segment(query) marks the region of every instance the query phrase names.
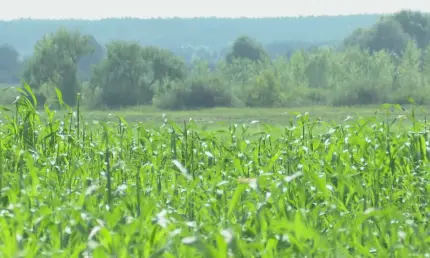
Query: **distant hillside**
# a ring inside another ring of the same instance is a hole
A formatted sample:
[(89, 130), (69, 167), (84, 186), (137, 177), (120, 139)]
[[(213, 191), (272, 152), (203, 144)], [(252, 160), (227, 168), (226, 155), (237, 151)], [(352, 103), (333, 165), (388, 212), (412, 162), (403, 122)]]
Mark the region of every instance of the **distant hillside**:
[(114, 18), (97, 21), (81, 20), (29, 20), (25, 19), (12, 21), (0, 21), (0, 44), (7, 43), (13, 46), (21, 53), (25, 55), (31, 54), (34, 45), (44, 34), (55, 31), (61, 26), (74, 29), (78, 29), (84, 33), (92, 34), (102, 45), (111, 40), (117, 39), (138, 41), (145, 45), (150, 44), (173, 49), (184, 47), (205, 47), (218, 51), (225, 47), (239, 36), (245, 34), (255, 38), (263, 44), (269, 44), (276, 41), (319, 42), (338, 41), (342, 40), (355, 29), (361, 27), (368, 27), (374, 24), (381, 15), (368, 15), (330, 16), (290, 18), (260, 18), (256, 19), (246, 18), (204, 18), (184, 19), (180, 18), (164, 19), (150, 19)]

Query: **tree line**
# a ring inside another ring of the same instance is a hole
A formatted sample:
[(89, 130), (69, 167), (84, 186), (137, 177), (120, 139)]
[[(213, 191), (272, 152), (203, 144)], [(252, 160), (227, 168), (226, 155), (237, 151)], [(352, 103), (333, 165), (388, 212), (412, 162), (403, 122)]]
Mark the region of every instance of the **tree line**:
[[(82, 93), (88, 108), (114, 108), (138, 105), (152, 105), (165, 109), (184, 109), (223, 106), (276, 107), (306, 105), (340, 105), (377, 104), (387, 102), (403, 104), (410, 98), (421, 104), (430, 104), (430, 37), (430, 19), (428, 14), (405, 10), (392, 15), (382, 17), (371, 27), (358, 29), (348, 36), (338, 46), (316, 47), (306, 50), (298, 50), (288, 55), (271, 56), (260, 42), (249, 36), (239, 36), (223, 57), (213, 64), (202, 58), (195, 58), (189, 64), (182, 58), (171, 51), (157, 46), (145, 46), (136, 41), (112, 40), (103, 47), (91, 36), (78, 31), (61, 28), (54, 33), (49, 33), (36, 43), (32, 57), (24, 61), (22, 76), (36, 94), (41, 104), (55, 102), (55, 88), (60, 89), (65, 103), (75, 106), (77, 93)], [(9, 70), (14, 68), (13, 62), (9, 62)], [(8, 49), (3, 47), (0, 54)], [(9, 48), (12, 57), (14, 51)]]
[(356, 28), (372, 26), (381, 15), (373, 14), (364, 14), (362, 15), (304, 17), (254, 18), (156, 18), (152, 19), (114, 18), (90, 21), (86, 20), (38, 20), (24, 19), (9, 21), (0, 21), (0, 44), (6, 44), (14, 46), (22, 56), (30, 56), (33, 52), (33, 47), (42, 36), (56, 31), (61, 27), (65, 27), (71, 30), (78, 30), (85, 34), (93, 35), (96, 40), (103, 46), (113, 40), (137, 41), (143, 45), (154, 45), (171, 50), (176, 54), (188, 58), (195, 52), (203, 52), (207, 55), (216, 55), (212, 52), (219, 54), (226, 50), (239, 34), (243, 34), (257, 39), (265, 46), (270, 49), (270, 45), (282, 43), (295, 45), (299, 43), (316, 44), (323, 42), (341, 41)]

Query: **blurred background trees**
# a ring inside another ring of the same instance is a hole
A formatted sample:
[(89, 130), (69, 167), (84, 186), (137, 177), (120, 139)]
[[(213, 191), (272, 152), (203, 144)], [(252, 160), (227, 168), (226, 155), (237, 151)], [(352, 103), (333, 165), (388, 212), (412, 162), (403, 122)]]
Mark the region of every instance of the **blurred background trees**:
[[(164, 20), (111, 19), (84, 24), (80, 21), (51, 21), (44, 23), (26, 20), (0, 23), (0, 82), (3, 86), (18, 85), (21, 77), (35, 90), (41, 104), (48, 102), (55, 96), (55, 87), (61, 90), (66, 104), (75, 105), (77, 92), (83, 93), (86, 105), (91, 108), (114, 108), (141, 105), (152, 105), (165, 109), (182, 109), (224, 106), (274, 107), (308, 105), (352, 105), (390, 103), (406, 103), (409, 96), (422, 104), (430, 104), (430, 21), (429, 14), (406, 10), (391, 15), (383, 16), (306, 17), (297, 19), (176, 19)], [(39, 35), (31, 50), (25, 39), (33, 39)], [(116, 27), (118, 34), (115, 40), (111, 34)], [(0, 98), (1, 102), (9, 102), (5, 94)], [(31, 31), (23, 25), (34, 24)], [(18, 40), (17, 33), (24, 36)], [(200, 30), (194, 27), (200, 23)], [(149, 32), (142, 37), (142, 31)]]

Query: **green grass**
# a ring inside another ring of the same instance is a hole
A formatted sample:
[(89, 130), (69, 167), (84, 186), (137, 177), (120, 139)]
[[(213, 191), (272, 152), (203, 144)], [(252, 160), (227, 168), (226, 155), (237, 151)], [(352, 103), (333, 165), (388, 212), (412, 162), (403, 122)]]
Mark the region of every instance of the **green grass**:
[[(153, 107), (128, 108), (123, 110), (97, 111), (86, 110), (84, 116), (88, 119), (95, 119), (106, 118), (108, 114), (113, 114), (123, 116), (127, 121), (136, 122), (155, 122), (162, 123), (162, 119), (163, 114), (173, 121), (178, 122), (192, 118), (202, 124), (222, 122), (248, 123), (252, 121), (257, 120), (263, 123), (282, 126), (288, 124), (290, 119), (294, 118), (299, 114), (309, 113), (312, 118), (321, 118), (325, 121), (332, 121), (339, 122), (345, 119), (349, 116), (354, 117), (371, 117), (376, 112), (381, 110), (380, 106), (344, 107), (311, 106), (309, 107), (287, 108), (218, 108), (197, 110), (175, 111), (171, 111), (159, 110)], [(392, 116), (406, 113), (396, 110), (397, 112), (389, 114)]]
[[(111, 118), (102, 123), (105, 112), (60, 112), (57, 116), (47, 110), (39, 115), (28, 100), (22, 99), (16, 108), (17, 112), (3, 111), (0, 131), (0, 257), (116, 257), (374, 257), (429, 257), (429, 238), (430, 156), (427, 124), (408, 111), (402, 111), (407, 120), (393, 119), (399, 114), (372, 116), (369, 108), (367, 117), (343, 121), (344, 114), (333, 113), (332, 117), (339, 117), (337, 124), (317, 122), (308, 115), (283, 117), (284, 110), (217, 109), (197, 112), (167, 112), (168, 121), (161, 120), (158, 111), (129, 110), (118, 112), (127, 119)], [(220, 117), (231, 124), (203, 131), (204, 123), (174, 123), (189, 118), (215, 120)], [(320, 108), (309, 113), (326, 114), (327, 109)], [(271, 125), (249, 122), (258, 119)], [(258, 133), (249, 129), (258, 127)]]

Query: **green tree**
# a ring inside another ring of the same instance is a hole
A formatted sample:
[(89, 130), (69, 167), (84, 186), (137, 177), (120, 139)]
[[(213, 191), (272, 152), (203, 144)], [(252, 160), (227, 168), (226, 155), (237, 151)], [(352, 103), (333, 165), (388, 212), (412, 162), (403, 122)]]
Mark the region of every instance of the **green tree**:
[(404, 32), (408, 34), (410, 38), (416, 41), (417, 47), (423, 49), (429, 44), (430, 40), (430, 15), (422, 12), (409, 10), (403, 10), (393, 14), (392, 18), (398, 22), (402, 28)]
[(187, 75), (187, 67), (183, 59), (173, 54), (171, 51), (153, 46), (144, 47), (141, 51), (143, 59), (150, 63), (153, 73), (153, 77), (150, 86), (151, 86), (158, 82), (159, 83), (165, 80), (183, 80)]
[(329, 83), (328, 78), (330, 68), (330, 64), (331, 51), (323, 49), (322, 51), (318, 50), (310, 53), (310, 57), (307, 63), (306, 68), (305, 74), (308, 79), (309, 83), (309, 87), (314, 88), (328, 88)]
[(157, 88), (164, 88), (171, 81), (182, 81), (186, 78), (188, 70), (184, 61), (179, 57), (174, 55), (171, 51), (153, 46), (142, 47), (137, 42), (113, 41), (107, 45), (107, 58), (100, 65), (96, 67), (91, 80), (91, 84), (101, 89), (101, 102), (106, 105), (114, 107), (123, 106), (145, 104), (151, 104), (156, 91), (164, 91)]
[(428, 103), (430, 99), (430, 93), (428, 85), (423, 85), (422, 75), (421, 70), (421, 61), (422, 51), (417, 45), (415, 41), (409, 41), (408, 43), (397, 70), (395, 85), (395, 92), (392, 93), (397, 103), (403, 104), (408, 103), (407, 97), (412, 97), (417, 103), (422, 104)]
[(343, 43), (347, 47), (356, 45), (363, 49), (368, 49), (372, 53), (377, 52), (384, 49), (385, 50), (391, 51), (397, 54), (401, 54), (404, 50), (408, 41), (410, 38), (408, 34), (404, 31), (400, 23), (390, 17), (385, 17), (376, 23), (372, 28), (366, 29), (358, 29), (345, 39)]
[(150, 84), (154, 79), (151, 67), (152, 63), (145, 60), (143, 48), (137, 42), (113, 41), (107, 45), (107, 58), (101, 63), (97, 65), (93, 71), (90, 82), (92, 86), (100, 89), (101, 93), (100, 100), (102, 104), (111, 107), (116, 107), (143, 104), (147, 104), (151, 102), (153, 95), (153, 89), (150, 88)]
[(76, 97), (79, 87), (77, 76), (78, 69), (77, 64), (83, 56), (90, 54), (93, 50), (88, 43), (90, 37), (82, 34), (77, 31), (70, 31), (64, 28), (61, 28), (54, 33), (45, 35), (42, 39), (38, 41), (35, 47), (33, 56), (27, 61), (24, 73), (24, 78), (34, 90), (40, 90), (42, 85), (53, 85), (59, 88), (62, 93), (64, 102), (73, 106), (76, 102)]
[(235, 59), (249, 59), (253, 61), (262, 61), (269, 58), (268, 55), (260, 43), (253, 39), (249, 37), (245, 36), (240, 36), (242, 37), (237, 38), (234, 43), (231, 50), (226, 57), (227, 62), (231, 63)]
[(415, 40), (418, 48), (423, 49), (430, 43), (430, 15), (421, 12), (408, 10), (402, 10), (392, 15), (384, 16), (380, 18), (378, 22), (371, 27), (366, 29), (357, 29), (342, 42), (346, 46), (358, 45), (363, 49), (369, 49), (371, 53), (376, 52), (383, 49), (392, 51), (398, 54), (402, 54), (409, 40)]
[(282, 93), (280, 90), (280, 86), (281, 86), (279, 78), (275, 75), (275, 70), (271, 68), (262, 70), (260, 74), (255, 77), (255, 81), (249, 87), (246, 95), (247, 97), (246, 102), (247, 106), (256, 107), (272, 107), (277, 106), (281, 104), (281, 97)]
[(381, 50), (387, 50), (399, 54), (403, 52), (410, 38), (407, 33), (405, 33), (400, 23), (395, 20), (391, 19), (383, 19), (375, 25), (369, 32), (370, 36), (367, 42), (367, 46), (372, 53), (377, 52)]

